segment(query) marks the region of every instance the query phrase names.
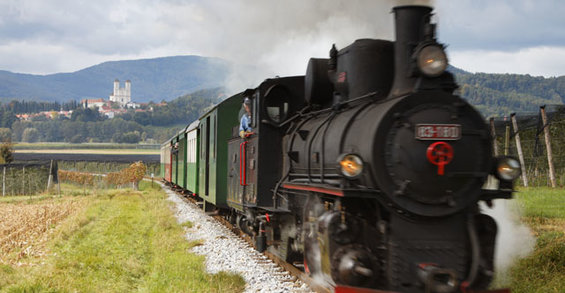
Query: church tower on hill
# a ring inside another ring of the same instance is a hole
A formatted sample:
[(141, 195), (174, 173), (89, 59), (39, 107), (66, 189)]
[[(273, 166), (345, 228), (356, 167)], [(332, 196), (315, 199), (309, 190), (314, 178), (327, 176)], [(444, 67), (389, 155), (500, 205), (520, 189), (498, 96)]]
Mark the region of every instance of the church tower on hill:
[(125, 88), (121, 88), (120, 85), (118, 78), (114, 82), (113, 94), (108, 97), (110, 101), (119, 103), (121, 107), (125, 107), (126, 105), (127, 104), (131, 102), (131, 81), (129, 80), (128, 79), (125, 83)]

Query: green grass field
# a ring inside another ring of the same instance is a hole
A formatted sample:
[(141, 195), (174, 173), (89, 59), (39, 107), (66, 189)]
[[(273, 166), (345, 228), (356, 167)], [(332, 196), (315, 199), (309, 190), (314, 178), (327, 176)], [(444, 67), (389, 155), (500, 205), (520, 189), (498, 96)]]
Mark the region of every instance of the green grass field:
[(150, 144), (128, 144), (106, 143), (82, 143), (78, 144), (64, 143), (17, 143), (13, 145), (15, 150), (42, 150), (71, 149), (129, 149), (158, 150), (160, 145)]
[[(203, 257), (188, 253), (189, 249), (199, 243), (186, 241), (183, 237), (184, 227), (191, 224), (177, 224), (165, 195), (156, 184), (152, 187), (150, 182), (141, 182), (139, 192), (130, 189), (105, 191), (98, 189), (97, 194), (84, 197), (87, 202), (84, 211), (71, 216), (52, 229), (52, 238), (47, 244), (48, 255), (38, 259), (22, 259), (23, 265), (0, 264), (0, 291), (5, 292), (241, 292), (246, 284), (240, 276), (224, 273), (212, 275), (205, 272)], [(82, 186), (65, 190), (66, 196), (71, 198), (82, 195)], [(43, 202), (50, 200), (43, 198)]]
[[(139, 192), (128, 189), (118, 190), (94, 190), (86, 197), (82, 186), (63, 185), (63, 197), (44, 195), (30, 199), (26, 197), (0, 198), (0, 208), (10, 205), (39, 205), (69, 201), (78, 202), (79, 211), (57, 224), (50, 224), (49, 240), (44, 245), (46, 254), (40, 257), (22, 256), (24, 249), (12, 251), (5, 257), (16, 261), (0, 263), (0, 292), (241, 292), (246, 284), (240, 276), (224, 273), (212, 275), (205, 272), (202, 256), (197, 256), (187, 252), (198, 242), (188, 242), (183, 237), (185, 227), (191, 227), (191, 223), (177, 224), (165, 195), (157, 186), (143, 181)], [(516, 262), (509, 272), (506, 281), (493, 284), (495, 288), (510, 287), (513, 293), (548, 292), (563, 293), (565, 286), (565, 193), (562, 189), (532, 188), (520, 190), (512, 202), (521, 210), (523, 222), (530, 226), (537, 239), (535, 249), (531, 255)]]
[(522, 213), (522, 220), (531, 228), (537, 239), (534, 252), (529, 256), (520, 260), (511, 268), (509, 280), (507, 286), (511, 288), (513, 293), (527, 293), (538, 292), (543, 293), (550, 292), (561, 293), (565, 292), (565, 190), (561, 189), (539, 188), (526, 188), (517, 193), (515, 201)]

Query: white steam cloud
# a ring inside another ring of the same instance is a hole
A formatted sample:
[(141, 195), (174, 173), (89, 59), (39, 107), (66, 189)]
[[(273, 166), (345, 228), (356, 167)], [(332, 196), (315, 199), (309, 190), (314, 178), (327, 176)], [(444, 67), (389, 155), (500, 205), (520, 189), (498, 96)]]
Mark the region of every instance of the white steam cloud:
[(495, 268), (498, 273), (497, 276), (505, 278), (508, 270), (515, 261), (528, 255), (533, 251), (535, 243), (535, 239), (530, 229), (519, 221), (519, 211), (512, 201), (504, 200), (494, 200), (494, 208), (490, 209), (485, 207), (483, 212), (491, 216), (496, 220), (498, 227), (498, 232), (496, 241), (495, 262)]

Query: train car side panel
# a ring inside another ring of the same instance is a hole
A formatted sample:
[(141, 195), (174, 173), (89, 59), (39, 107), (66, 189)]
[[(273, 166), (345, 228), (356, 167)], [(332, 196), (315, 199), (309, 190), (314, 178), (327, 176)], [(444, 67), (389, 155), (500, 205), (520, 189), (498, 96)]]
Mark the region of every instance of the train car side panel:
[(202, 198), (209, 201), (210, 200), (209, 193), (209, 157), (208, 155), (210, 146), (209, 145), (209, 138), (210, 134), (209, 125), (209, 116), (204, 116), (200, 118), (199, 130), (200, 134), (199, 149), (200, 149), (199, 156), (198, 176), (199, 180), (198, 191), (198, 195)]
[(199, 144), (198, 187), (198, 195), (204, 199), (206, 203), (219, 207), (226, 207), (227, 192), (228, 156), (227, 158), (228, 149), (227, 142), (231, 137), (233, 127), (239, 124), (237, 117), (241, 102), (240, 96), (236, 95), (225, 100), (200, 118), (199, 132), (200, 139)]
[(207, 201), (215, 205), (218, 205), (217, 190), (219, 184), (217, 174), (217, 153), (216, 144), (217, 138), (216, 139), (217, 131), (217, 122), (218, 114), (217, 109), (209, 114), (209, 127), (210, 131), (209, 136), (209, 150), (208, 154), (209, 168), (209, 185), (208, 189), (209, 191)]
[(229, 207), (242, 211), (243, 209), (243, 192), (244, 186), (242, 174), (243, 164), (242, 149), (243, 145), (243, 140), (239, 136), (235, 136), (229, 141), (228, 146), (228, 190), (227, 203)]
[(241, 106), (241, 98), (238, 94), (227, 99), (220, 104), (218, 108), (217, 125), (215, 132), (218, 141), (216, 156), (217, 161), (216, 168), (217, 183), (216, 188), (216, 205), (225, 207), (228, 194), (228, 176), (227, 178), (228, 170), (228, 141), (232, 136), (232, 128), (238, 126), (239, 124), (238, 114)]
[(174, 137), (172, 141), (171, 158), (171, 183), (174, 185), (178, 185), (178, 147), (179, 143), (178, 142), (178, 137)]

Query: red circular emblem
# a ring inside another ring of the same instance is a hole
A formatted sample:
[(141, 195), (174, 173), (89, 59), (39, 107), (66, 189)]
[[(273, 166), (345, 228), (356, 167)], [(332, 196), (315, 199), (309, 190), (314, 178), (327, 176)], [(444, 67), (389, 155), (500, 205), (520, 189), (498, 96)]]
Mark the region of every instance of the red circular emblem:
[(438, 166), (438, 175), (444, 175), (444, 166), (451, 162), (453, 158), (453, 147), (445, 142), (436, 142), (432, 144), (427, 148), (427, 153), (426, 153), (428, 161), (433, 164)]

